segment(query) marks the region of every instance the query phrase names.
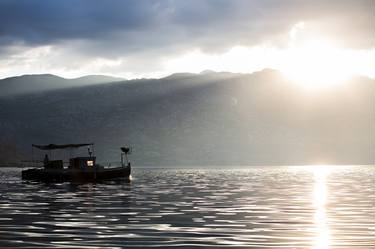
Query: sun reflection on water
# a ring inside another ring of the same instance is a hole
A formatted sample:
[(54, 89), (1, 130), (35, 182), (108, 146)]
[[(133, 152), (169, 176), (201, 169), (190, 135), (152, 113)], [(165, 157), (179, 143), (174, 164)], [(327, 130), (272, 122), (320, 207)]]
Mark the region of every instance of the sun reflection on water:
[(327, 177), (330, 172), (330, 168), (327, 166), (315, 166), (312, 170), (315, 180), (313, 196), (313, 202), (315, 209), (315, 213), (314, 218), (316, 229), (315, 245), (314, 248), (317, 249), (330, 249), (330, 232), (328, 224), (326, 205), (328, 192), (327, 185)]

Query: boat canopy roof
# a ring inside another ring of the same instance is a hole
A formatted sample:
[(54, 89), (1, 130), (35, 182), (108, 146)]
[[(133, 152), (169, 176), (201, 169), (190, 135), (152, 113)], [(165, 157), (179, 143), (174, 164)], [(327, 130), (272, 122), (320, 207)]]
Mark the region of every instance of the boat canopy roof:
[(44, 150), (49, 150), (62, 149), (73, 148), (77, 148), (85, 146), (90, 146), (94, 144), (92, 143), (84, 143), (82, 144), (64, 144), (60, 145), (54, 144), (44, 145), (40, 145), (32, 144), (32, 147), (39, 148), (37, 149)]

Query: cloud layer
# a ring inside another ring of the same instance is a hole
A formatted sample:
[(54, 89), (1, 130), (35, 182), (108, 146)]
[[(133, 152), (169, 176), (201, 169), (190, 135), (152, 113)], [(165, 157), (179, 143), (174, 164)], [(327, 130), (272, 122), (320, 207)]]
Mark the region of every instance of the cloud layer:
[[(67, 71), (74, 69), (79, 73), (78, 66), (83, 73), (85, 67), (111, 74), (119, 74), (140, 75), (164, 70), (164, 62), (190, 51), (199, 50), (209, 54), (220, 54), (236, 46), (252, 47), (262, 43), (281, 48), (287, 46), (287, 33), (297, 22), (304, 21), (309, 23), (310, 31), (339, 41), (343, 47), (358, 49), (367, 49), (375, 47), (375, 21), (372, 13), (375, 8), (375, 2), (370, 0), (361, 0), (357, 1), (341, 0), (325, 1), (321, 0), (311, 1), (287, 0), (236, 0), (232, 1), (220, 0), (192, 0), (188, 1), (160, 0), (141, 1), (137, 0), (73, 0), (55, 1), (33, 0), (0, 0), (0, 57), (1, 75), (16, 73), (23, 70), (38, 71), (48, 70)], [(30, 59), (30, 53), (35, 57)], [(38, 59), (33, 54), (39, 54)], [(32, 67), (30, 60), (34, 63)]]

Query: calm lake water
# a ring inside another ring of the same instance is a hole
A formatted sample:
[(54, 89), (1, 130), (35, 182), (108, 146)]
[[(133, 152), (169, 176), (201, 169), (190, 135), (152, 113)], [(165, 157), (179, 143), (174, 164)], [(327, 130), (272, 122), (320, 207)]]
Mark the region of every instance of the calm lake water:
[(301, 167), (255, 167), (235, 170), (161, 169), (135, 169), (131, 183), (118, 181), (98, 184), (73, 185), (69, 183), (53, 184), (26, 183), (21, 181), (19, 169), (0, 169), (0, 248), (142, 248), (146, 247), (183, 248), (209, 247), (216, 248), (375, 248), (375, 167), (359, 166)]

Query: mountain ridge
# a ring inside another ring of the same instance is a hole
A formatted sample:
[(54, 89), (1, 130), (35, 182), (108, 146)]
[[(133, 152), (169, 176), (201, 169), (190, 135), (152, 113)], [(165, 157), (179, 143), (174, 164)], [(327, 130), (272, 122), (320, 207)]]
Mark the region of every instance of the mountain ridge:
[(67, 79), (56, 75), (50, 74), (31, 74), (26, 75), (10, 77), (0, 80), (0, 97), (13, 96), (21, 94), (25, 94), (36, 93), (42, 91), (46, 91), (60, 89), (90, 85), (113, 82), (124, 81), (125, 79), (107, 76), (99, 75), (89, 75), (72, 79)]
[(211, 165), (296, 165), (316, 163), (351, 164), (370, 164), (375, 161), (373, 150), (375, 146), (375, 136), (373, 132), (375, 121), (375, 111), (372, 107), (375, 99), (375, 81), (359, 79), (355, 79), (344, 86), (320, 91), (310, 92), (296, 84), (292, 84), (279, 75), (268, 71), (251, 74), (199, 74), (189, 77), (132, 80), (107, 84), (101, 84), (23, 95), (0, 99), (0, 136), (5, 143), (12, 144), (27, 155), (30, 144), (68, 143), (95, 142), (98, 161), (116, 161), (119, 154), (118, 148), (127, 144), (134, 148), (133, 158), (135, 165), (148, 166)]

